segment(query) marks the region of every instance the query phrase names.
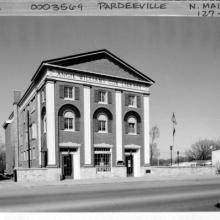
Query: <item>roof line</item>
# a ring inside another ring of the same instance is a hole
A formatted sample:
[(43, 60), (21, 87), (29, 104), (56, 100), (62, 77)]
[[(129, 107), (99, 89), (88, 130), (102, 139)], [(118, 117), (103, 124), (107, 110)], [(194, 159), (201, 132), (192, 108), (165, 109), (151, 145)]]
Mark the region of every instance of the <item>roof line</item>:
[(115, 59), (123, 65), (132, 70), (137, 74), (147, 80), (152, 81), (150, 82), (154, 83), (156, 82), (149, 77), (142, 73), (138, 70), (127, 63), (112, 53), (106, 49), (102, 49), (100, 50), (92, 51), (84, 53), (72, 55), (64, 57), (48, 60), (42, 61), (39, 67), (34, 75), (31, 80), (32, 81), (36, 78), (43, 65), (47, 63), (48, 64), (52, 64), (56, 62), (63, 62), (61, 61), (72, 59), (86, 56), (91, 55), (102, 53), (108, 54), (110, 56), (114, 59)]
[(99, 50), (91, 51), (78, 54), (72, 55), (67, 56), (53, 59), (49, 60), (44, 61), (47, 63), (49, 63), (59, 61), (61, 61), (74, 58), (86, 56), (98, 53), (109, 52), (107, 49), (101, 49)]

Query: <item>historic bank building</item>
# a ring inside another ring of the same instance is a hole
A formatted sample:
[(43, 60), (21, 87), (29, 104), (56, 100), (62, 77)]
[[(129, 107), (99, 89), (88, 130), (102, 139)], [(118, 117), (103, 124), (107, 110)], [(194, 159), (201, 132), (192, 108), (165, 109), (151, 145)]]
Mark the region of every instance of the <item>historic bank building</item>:
[(55, 180), (71, 178), (76, 179), (109, 177), (142, 176), (149, 172), (149, 159), (150, 155), (149, 148), (149, 88), (154, 81), (113, 54), (106, 50), (99, 50), (51, 60), (43, 61), (32, 78), (29, 87), (22, 97), (18, 91), (14, 92), (14, 98), (13, 111), (4, 125), (6, 138), (7, 172), (17, 171), (18, 181), (35, 180)]

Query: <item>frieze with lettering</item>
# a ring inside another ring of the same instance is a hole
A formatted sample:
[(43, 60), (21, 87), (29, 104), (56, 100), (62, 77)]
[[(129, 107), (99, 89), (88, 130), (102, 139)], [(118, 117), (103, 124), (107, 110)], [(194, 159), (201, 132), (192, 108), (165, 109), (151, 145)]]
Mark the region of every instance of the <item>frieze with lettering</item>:
[(146, 86), (140, 83), (131, 82), (127, 81), (120, 80), (106, 79), (101, 77), (95, 76), (91, 76), (84, 74), (73, 73), (69, 73), (62, 71), (47, 71), (47, 76), (50, 77), (65, 79), (88, 83), (99, 84), (116, 87), (137, 90), (145, 92), (149, 92), (149, 88)]

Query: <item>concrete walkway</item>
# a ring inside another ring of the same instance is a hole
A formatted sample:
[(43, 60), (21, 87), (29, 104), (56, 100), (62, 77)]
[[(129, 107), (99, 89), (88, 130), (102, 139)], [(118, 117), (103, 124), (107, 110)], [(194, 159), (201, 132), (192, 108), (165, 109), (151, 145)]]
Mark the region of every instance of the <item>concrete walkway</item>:
[(135, 177), (123, 178), (107, 178), (93, 179), (73, 180), (69, 180), (45, 182), (24, 182), (26, 183), (20, 182), (15, 182), (12, 180), (6, 180), (0, 181), (0, 190), (8, 188), (20, 187), (49, 186), (56, 186), (75, 185), (96, 184), (103, 184), (118, 183), (139, 182), (147, 182), (156, 181), (160, 182), (163, 181), (167, 182), (172, 181), (181, 181), (194, 180), (199, 181), (211, 179), (220, 179), (220, 175), (199, 176), (157, 176), (149, 175), (149, 176), (134, 178)]

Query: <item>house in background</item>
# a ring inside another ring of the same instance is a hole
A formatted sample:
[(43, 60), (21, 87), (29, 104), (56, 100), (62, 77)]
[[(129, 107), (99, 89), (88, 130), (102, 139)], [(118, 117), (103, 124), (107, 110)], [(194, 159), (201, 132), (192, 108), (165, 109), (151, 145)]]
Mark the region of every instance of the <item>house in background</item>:
[(220, 149), (215, 149), (217, 150), (212, 150), (212, 165), (216, 166), (220, 166)]
[(100, 50), (41, 62), (42, 63), (32, 78), (29, 87), (22, 97), (19, 91), (14, 93), (13, 112), (3, 126), (5, 130), (7, 159), (7, 172), (17, 171), (18, 181), (37, 180), (54, 180), (70, 178), (77, 179), (107, 177), (144, 176), (149, 170), (149, 103), (150, 87), (154, 81), (116, 56), (106, 50)]

